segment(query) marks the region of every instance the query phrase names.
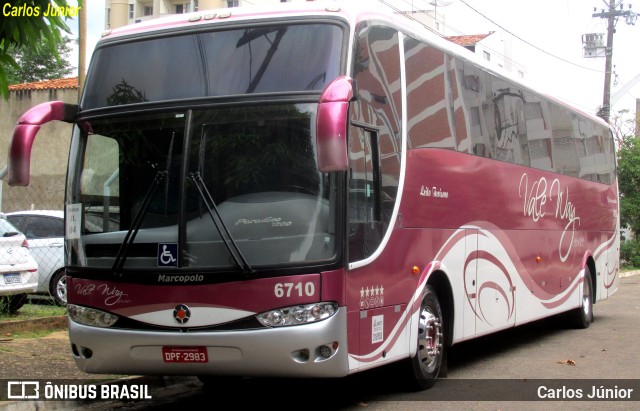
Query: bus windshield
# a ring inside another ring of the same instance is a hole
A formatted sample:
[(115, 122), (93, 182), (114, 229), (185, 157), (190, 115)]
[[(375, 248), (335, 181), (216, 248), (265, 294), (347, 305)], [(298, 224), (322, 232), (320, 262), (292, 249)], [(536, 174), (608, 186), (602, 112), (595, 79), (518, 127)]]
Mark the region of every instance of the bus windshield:
[(317, 171), (313, 133), (316, 103), (302, 104), (276, 104), (223, 108), (190, 110), (90, 120), (79, 123), (74, 134), (72, 164), (68, 190), (69, 202), (76, 207), (75, 216), (82, 223), (79, 237), (69, 239), (69, 265), (108, 268), (204, 267), (216, 269), (249, 271), (258, 267), (308, 264), (332, 261), (335, 253), (334, 182), (330, 174)]
[(126, 42), (107, 43), (97, 48), (93, 56), (81, 105), (83, 110), (139, 103), (279, 92), (321, 91), (327, 84), (339, 75), (343, 36), (341, 27), (333, 24), (308, 23), (260, 27), (236, 28), (226, 30), (176, 35), (138, 39)]

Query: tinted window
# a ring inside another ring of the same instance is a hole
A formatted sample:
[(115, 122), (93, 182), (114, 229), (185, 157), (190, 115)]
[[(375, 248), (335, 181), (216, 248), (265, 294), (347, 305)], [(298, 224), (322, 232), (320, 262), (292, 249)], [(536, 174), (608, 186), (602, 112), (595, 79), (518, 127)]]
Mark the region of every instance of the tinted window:
[[(458, 77), (462, 80), (462, 98), (467, 116), (466, 122), (469, 130), (469, 145), (473, 154), (569, 176), (610, 184), (615, 181), (615, 151), (609, 130), (604, 126), (595, 122), (516, 84), (491, 74), (458, 58), (455, 62)], [(445, 140), (446, 133), (438, 133), (438, 128), (420, 128), (430, 130), (421, 134), (435, 136), (435, 142), (424, 138), (417, 140), (414, 133), (410, 134), (415, 147), (449, 147), (439, 142)], [(411, 118), (409, 123), (410, 131), (413, 123), (423, 124), (422, 117), (416, 116), (421, 122)], [(419, 55), (417, 51), (407, 49), (407, 56)], [(459, 144), (458, 151), (468, 152), (466, 146)], [(408, 92), (410, 97), (412, 88), (408, 86)], [(431, 109), (432, 116), (438, 112)], [(414, 74), (412, 78), (421, 78)]]
[(325, 24), (305, 24), (241, 29), (158, 38), (111, 45), (96, 50), (92, 61), (82, 105), (84, 109), (143, 102), (255, 93), (315, 90), (320, 91), (339, 74), (342, 39), (342, 31), (338, 26)]
[(25, 234), (28, 239), (63, 237), (64, 235), (64, 220), (60, 218), (45, 216), (31, 216), (27, 215), (17, 216), (8, 216), (7, 219), (20, 231)]
[(27, 227), (25, 234), (28, 238), (43, 238), (64, 237), (64, 220), (59, 218), (51, 217), (32, 216)]
[(409, 143), (411, 148), (427, 147), (436, 148), (456, 149), (455, 126), (449, 122), (456, 117), (450, 115), (449, 104), (445, 90), (452, 84), (449, 77), (449, 71), (446, 66), (449, 59), (442, 51), (412, 38), (407, 37), (404, 44), (406, 65), (408, 132)]
[(7, 220), (14, 226), (22, 232), (26, 231), (26, 227), (28, 222), (28, 217), (26, 216), (7, 216)]

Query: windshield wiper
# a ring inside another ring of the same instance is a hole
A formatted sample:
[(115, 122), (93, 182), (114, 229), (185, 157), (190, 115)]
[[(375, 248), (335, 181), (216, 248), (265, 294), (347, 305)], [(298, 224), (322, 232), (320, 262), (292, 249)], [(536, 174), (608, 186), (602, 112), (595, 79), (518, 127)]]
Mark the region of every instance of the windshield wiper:
[(121, 271), (125, 263), (128, 249), (133, 242), (140, 228), (151, 202), (156, 192), (162, 181), (166, 179), (168, 172), (166, 171), (157, 171), (154, 179), (145, 196), (141, 205), (136, 214), (123, 242), (120, 247), (115, 259), (114, 264), (112, 269), (114, 274), (121, 275)]
[(222, 218), (214, 201), (204, 183), (199, 172), (190, 173), (190, 178), (194, 183), (207, 208), (209, 214), (214, 224), (219, 232), (224, 243), (235, 262), (242, 271), (246, 275), (255, 273), (253, 269), (244, 257), (237, 244), (229, 231)]

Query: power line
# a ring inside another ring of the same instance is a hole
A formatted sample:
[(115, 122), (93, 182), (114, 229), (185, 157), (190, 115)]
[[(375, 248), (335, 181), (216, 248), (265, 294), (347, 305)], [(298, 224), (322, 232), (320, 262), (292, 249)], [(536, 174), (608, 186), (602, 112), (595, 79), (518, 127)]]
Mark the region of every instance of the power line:
[[(384, 0), (379, 0), (379, 2), (385, 5), (390, 8), (397, 13), (421, 25), (426, 29), (445, 39), (449, 39), (449, 36), (446, 36), (423, 23), (423, 22), (417, 19), (410, 14), (408, 14), (406, 10), (402, 10), (396, 6)], [(515, 66), (524, 68), (525, 66), (519, 62), (513, 59), (499, 51), (492, 48), (486, 45), (482, 46), (495, 55), (499, 56), (506, 62), (508, 62)], [(412, 13), (413, 11), (413, 3), (406, 0), (402, 1), (408, 6), (412, 7)], [(452, 27), (453, 31), (461, 35), (466, 34), (457, 29)], [(433, 17), (437, 22), (437, 15), (435, 12)]]
[(528, 45), (554, 58), (569, 64), (586, 70), (593, 71), (599, 73), (604, 73), (604, 71), (591, 68), (583, 66), (553, 54), (535, 45), (515, 34), (481, 12), (470, 5), (464, 0), (458, 0), (463, 4), (493, 24), (500, 28), (500, 29), (518, 39)]

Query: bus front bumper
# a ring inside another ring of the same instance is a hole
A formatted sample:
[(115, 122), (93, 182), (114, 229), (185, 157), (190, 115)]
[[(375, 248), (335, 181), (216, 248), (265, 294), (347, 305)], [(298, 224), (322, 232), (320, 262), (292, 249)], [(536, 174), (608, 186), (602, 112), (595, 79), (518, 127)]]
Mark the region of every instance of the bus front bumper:
[[(248, 330), (207, 332), (172, 332), (142, 331), (92, 327), (69, 321), (69, 334), (73, 356), (79, 369), (87, 373), (133, 375), (211, 375), (289, 377), (343, 377), (349, 373), (347, 343), (346, 310), (343, 306), (330, 318), (316, 323), (294, 326)], [(202, 361), (205, 353), (207, 361)]]

